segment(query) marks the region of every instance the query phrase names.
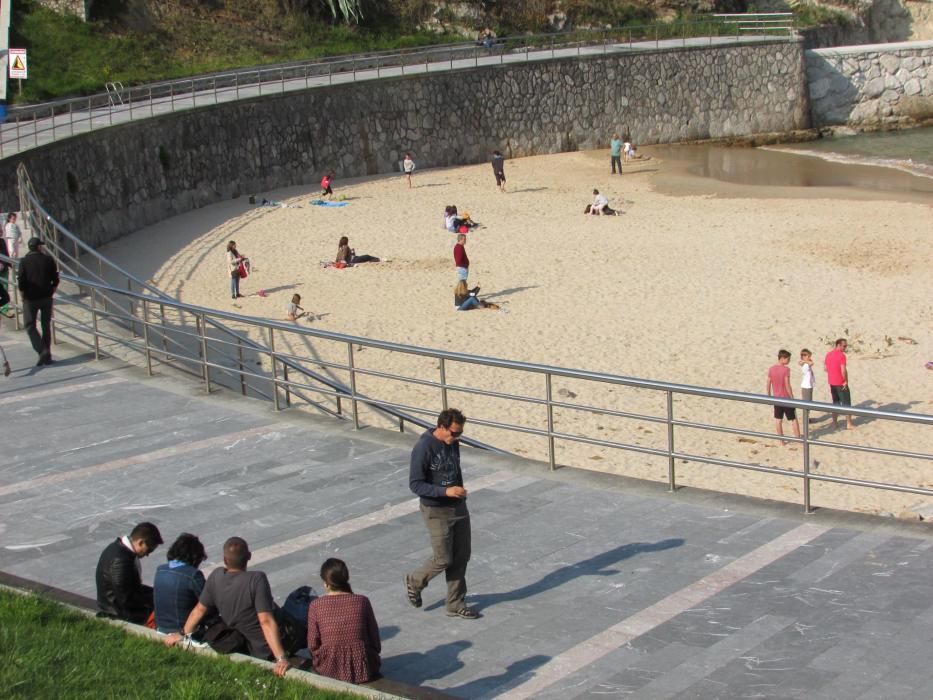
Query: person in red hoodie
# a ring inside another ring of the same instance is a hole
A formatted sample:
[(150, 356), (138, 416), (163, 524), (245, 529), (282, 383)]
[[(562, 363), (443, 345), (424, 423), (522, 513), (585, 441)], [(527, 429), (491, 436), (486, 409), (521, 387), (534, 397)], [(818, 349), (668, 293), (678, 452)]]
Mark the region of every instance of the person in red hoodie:
[(468, 277), (469, 267), (469, 259), (465, 249), (466, 235), (460, 233), (457, 237), (457, 242), (453, 250), (454, 259), (458, 280), (466, 281)]

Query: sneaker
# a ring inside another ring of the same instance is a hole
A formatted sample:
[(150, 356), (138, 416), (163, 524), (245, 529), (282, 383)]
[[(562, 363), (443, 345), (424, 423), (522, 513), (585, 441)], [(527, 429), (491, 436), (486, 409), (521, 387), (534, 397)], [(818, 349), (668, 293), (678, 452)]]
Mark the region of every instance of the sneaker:
[(447, 617), (457, 617), (472, 620), (476, 619), (480, 616), (476, 611), (468, 607), (464, 606), (458, 610), (454, 611), (447, 610)]
[(405, 580), (406, 592), (408, 601), (414, 608), (421, 608), (423, 603), (421, 593), (411, 585), (407, 576), (406, 575)]

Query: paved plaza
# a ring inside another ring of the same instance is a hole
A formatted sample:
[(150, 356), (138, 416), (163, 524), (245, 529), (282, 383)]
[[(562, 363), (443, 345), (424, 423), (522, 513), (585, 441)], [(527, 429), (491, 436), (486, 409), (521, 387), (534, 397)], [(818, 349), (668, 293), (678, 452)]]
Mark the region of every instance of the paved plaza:
[[(198, 534), (208, 547), (209, 567), (218, 565), (222, 541), (233, 534), (246, 538), (255, 553), (250, 567), (267, 571), (278, 601), (301, 583), (321, 588), (315, 572), (327, 556), (346, 560), (355, 591), (370, 596), (383, 634), (383, 672), (393, 679), (466, 698), (929, 698), (933, 693), (933, 670), (926, 645), (933, 639), (932, 533), (927, 526), (823, 511), (804, 516), (799, 508), (686, 489), (670, 495), (663, 486), (567, 468), (548, 474), (545, 465), (464, 448), (464, 470), (474, 531), (468, 602), (483, 615), (476, 622), (445, 617), (442, 580), (425, 589), (425, 607), (417, 611), (406, 602), (402, 576), (429, 555), (428, 538), (407, 483), (409, 450), (417, 435), (353, 429), (349, 424), (294, 412), (275, 413), (269, 404), (220, 391), (208, 396), (195, 381), (154, 376), (112, 360), (97, 361), (73, 347), (55, 346), (56, 365), (39, 369), (24, 334), (3, 327), (0, 336), (15, 373), (0, 383), (3, 446), (0, 455), (0, 570), (93, 598), (93, 570), (103, 546), (141, 520), (156, 521), (168, 543), (182, 530)], [(144, 580), (150, 581), (168, 546), (143, 563)]]

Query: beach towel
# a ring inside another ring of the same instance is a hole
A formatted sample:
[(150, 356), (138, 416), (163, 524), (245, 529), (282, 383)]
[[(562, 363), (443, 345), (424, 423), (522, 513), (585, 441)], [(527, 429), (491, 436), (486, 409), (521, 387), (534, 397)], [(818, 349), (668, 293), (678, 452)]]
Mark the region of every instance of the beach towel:
[(340, 202), (326, 201), (318, 199), (310, 200), (309, 204), (317, 206), (326, 207), (343, 207), (348, 205), (348, 202)]

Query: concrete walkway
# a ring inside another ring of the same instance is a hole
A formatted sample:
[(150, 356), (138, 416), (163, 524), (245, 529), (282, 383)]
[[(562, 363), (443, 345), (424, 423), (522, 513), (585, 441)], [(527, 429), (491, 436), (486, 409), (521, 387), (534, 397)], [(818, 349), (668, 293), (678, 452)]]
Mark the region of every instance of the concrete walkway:
[[(933, 573), (933, 533), (924, 526), (823, 511), (804, 517), (799, 508), (686, 489), (670, 495), (661, 486), (567, 468), (548, 475), (543, 465), (466, 450), (463, 460), (474, 527), (469, 602), (483, 614), (476, 622), (445, 617), (442, 581), (425, 590), (425, 608), (413, 610), (404, 598), (403, 575), (429, 554), (427, 537), (407, 485), (408, 453), (416, 436), (350, 428), (338, 422), (271, 410), (269, 404), (221, 392), (206, 397), (198, 384), (166, 377), (147, 378), (141, 370), (56, 345), (54, 366), (39, 369), (24, 335), (3, 326), (0, 338), (16, 371), (0, 383), (3, 447), (0, 453), (0, 570), (93, 597), (93, 570), (102, 547), (142, 519), (158, 522), (168, 543), (182, 530), (197, 533), (207, 544), (211, 567), (218, 564), (221, 544), (230, 534), (246, 537), (254, 551), (252, 566), (268, 573), (278, 600), (301, 583), (321, 587), (315, 572), (324, 558), (335, 555), (348, 562), (355, 590), (370, 597), (382, 629), (384, 670), (388, 677), (464, 697), (555, 698), (925, 698), (933, 685), (933, 665), (926, 662), (933, 623), (929, 582)], [(143, 563), (144, 580), (150, 581), (168, 546)]]

